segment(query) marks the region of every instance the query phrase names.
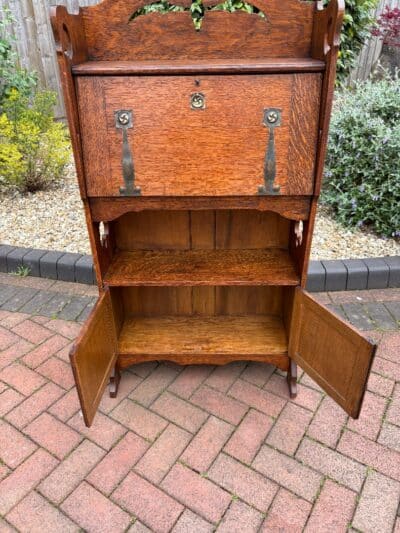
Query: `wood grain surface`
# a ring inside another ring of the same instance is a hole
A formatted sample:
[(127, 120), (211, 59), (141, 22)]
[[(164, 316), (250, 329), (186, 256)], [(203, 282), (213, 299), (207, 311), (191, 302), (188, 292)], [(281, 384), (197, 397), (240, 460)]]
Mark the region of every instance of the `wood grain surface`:
[[(122, 134), (115, 126), (114, 112), (119, 109), (133, 109), (133, 124), (128, 134), (135, 165), (136, 184), (141, 187), (143, 196), (258, 196), (258, 186), (264, 184), (264, 159), (270, 131), (263, 125), (264, 109), (277, 108), (282, 109), (282, 124), (275, 130), (275, 143), (277, 172), (275, 181), (282, 195), (312, 195), (315, 153), (317, 141), (318, 106), (321, 74), (303, 74), (299, 82), (299, 75), (185, 76), (141, 77), (78, 77), (77, 82), (88, 196), (119, 196), (119, 188), (122, 184)], [(201, 92), (205, 98), (205, 110), (192, 110), (190, 104), (191, 94)], [(296, 158), (288, 159), (294, 141), (296, 146)], [(292, 104), (297, 92), (302, 101), (302, 106)], [(294, 130), (299, 132), (293, 142), (292, 137)]]
[(142, 286), (192, 286), (211, 285), (230, 286), (241, 285), (245, 286), (254, 285), (298, 285), (300, 280), (296, 272), (294, 264), (287, 250), (273, 249), (271, 250), (204, 250), (182, 251), (165, 251), (159, 252), (149, 251), (121, 252), (116, 254), (104, 280), (105, 284), (111, 286), (127, 286), (131, 285)]
[(280, 317), (282, 315), (283, 295), (290, 287), (270, 286), (245, 287), (241, 286), (215, 287), (192, 287), (188, 286), (180, 287), (149, 287), (135, 287), (111, 288), (113, 292), (117, 291), (122, 302), (125, 317), (190, 316), (225, 316), (258, 315), (272, 315)]
[(117, 337), (111, 301), (110, 291), (106, 290), (100, 296), (71, 350), (70, 358), (82, 410), (86, 425), (91, 425), (114, 365), (117, 359)]
[(244, 316), (240, 317), (212, 316), (210, 317), (168, 317), (146, 318), (133, 318), (125, 320), (118, 342), (118, 350), (120, 354), (141, 354), (152, 355), (156, 359), (161, 359), (171, 354), (194, 355), (208, 354), (221, 355), (235, 355), (239, 358), (249, 355), (267, 355), (272, 354), (287, 355), (287, 342), (286, 333), (281, 319), (270, 316)]
[(103, 221), (112, 221), (129, 212), (136, 212), (154, 210), (190, 210), (228, 209), (247, 210), (271, 211), (279, 214), (283, 217), (294, 220), (308, 220), (311, 203), (311, 197), (297, 196), (254, 196), (252, 197), (222, 197), (217, 198), (203, 197), (118, 197), (93, 197), (88, 199), (93, 219), (98, 222)]
[[(207, 11), (200, 31), (195, 31), (189, 12), (177, 12), (164, 14), (156, 13), (141, 16), (130, 22), (130, 18), (138, 9), (152, 2), (140, 0), (106, 0), (96, 6), (82, 8), (89, 54), (92, 60), (114, 60), (151, 59), (157, 57), (161, 59), (219, 58), (306, 57), (310, 57), (315, 3), (298, 0), (252, 0), (252, 4), (266, 14), (265, 20), (255, 14), (249, 14), (242, 11), (231, 13), (220, 11)], [(174, 0), (174, 4), (188, 7), (191, 0)], [(209, 1), (205, 0), (204, 5), (217, 5), (219, 0)]]
[(157, 210), (131, 213), (126, 214), (110, 225), (113, 229), (116, 249), (120, 251), (149, 250), (180, 250), (203, 249), (255, 249), (278, 248), (288, 249), (290, 222), (275, 213), (245, 210), (164, 211)]
[(302, 289), (298, 288), (295, 295), (289, 347), (289, 356), (311, 377), (353, 418), (358, 418), (360, 411), (372, 362), (376, 347), (351, 326), (329, 310), (321, 305)]
[(325, 62), (317, 59), (309, 58), (280, 58), (268, 57), (270, 58), (250, 59), (236, 58), (232, 59), (222, 58), (212, 60), (208, 59), (199, 59), (191, 58), (185, 59), (159, 60), (103, 61), (88, 61), (73, 66), (72, 70), (75, 75), (135, 75), (141, 75), (211, 73), (239, 74), (248, 73), (268, 73), (323, 72), (325, 68)]

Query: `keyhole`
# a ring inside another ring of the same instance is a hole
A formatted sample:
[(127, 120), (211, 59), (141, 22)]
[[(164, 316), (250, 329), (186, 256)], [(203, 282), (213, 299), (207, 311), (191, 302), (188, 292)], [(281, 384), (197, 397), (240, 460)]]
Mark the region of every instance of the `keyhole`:
[(191, 108), (196, 110), (201, 109), (205, 109), (205, 96), (201, 93), (195, 93), (191, 95), (190, 103), (191, 101)]

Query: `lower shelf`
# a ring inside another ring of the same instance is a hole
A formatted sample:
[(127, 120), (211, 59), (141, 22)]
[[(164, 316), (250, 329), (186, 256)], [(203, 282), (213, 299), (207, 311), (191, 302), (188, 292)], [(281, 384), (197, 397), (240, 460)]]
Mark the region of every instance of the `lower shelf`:
[(110, 286), (161, 286), (238, 285), (299, 285), (300, 279), (288, 250), (276, 248), (264, 250), (220, 250), (148, 251), (120, 252), (116, 254), (104, 279), (105, 283)]
[(286, 332), (281, 318), (276, 316), (255, 315), (251, 316), (192, 316), (188, 317), (178, 316), (147, 318), (130, 318), (125, 320), (119, 338), (119, 351), (121, 367), (140, 361), (163, 359), (185, 364), (205, 363), (220, 364), (235, 360), (252, 360), (270, 362), (286, 371), (288, 365)]

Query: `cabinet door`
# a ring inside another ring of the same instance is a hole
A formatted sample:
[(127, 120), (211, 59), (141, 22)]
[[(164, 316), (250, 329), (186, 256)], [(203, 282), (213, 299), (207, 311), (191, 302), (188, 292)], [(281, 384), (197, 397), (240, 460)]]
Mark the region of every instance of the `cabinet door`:
[(92, 424), (95, 414), (117, 358), (117, 344), (116, 331), (113, 316), (111, 297), (108, 288), (100, 296), (91, 314), (85, 324), (76, 342), (71, 351), (70, 357), (84, 420), (88, 427)]
[[(82, 135), (87, 193), (91, 197), (114, 196), (139, 194), (143, 196), (253, 196), (274, 194), (283, 195), (309, 195), (313, 193), (315, 155), (318, 142), (318, 118), (321, 76), (318, 72), (305, 74), (162, 76), (80, 76), (76, 78)], [(131, 179), (135, 178), (135, 191), (124, 185), (123, 159)], [(127, 125), (120, 124), (118, 117), (125, 119)], [(126, 116), (120, 117), (119, 111), (124, 111)]]
[(358, 331), (320, 304), (305, 291), (296, 287), (289, 344), (289, 356), (313, 379), (353, 418), (358, 418), (360, 412), (372, 361), (375, 353), (376, 346), (363, 337)]

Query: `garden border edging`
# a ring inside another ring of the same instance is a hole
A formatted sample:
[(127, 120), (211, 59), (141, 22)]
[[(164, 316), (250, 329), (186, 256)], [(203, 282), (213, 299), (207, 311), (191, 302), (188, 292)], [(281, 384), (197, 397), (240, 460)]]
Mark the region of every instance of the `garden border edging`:
[[(395, 288), (400, 288), (400, 256), (389, 256), (377, 258), (310, 261), (308, 273), (307, 289), (311, 292), (374, 289)], [(0, 245), (0, 272), (7, 273), (15, 272), (19, 266), (26, 266), (31, 270), (29, 275), (57, 280), (89, 284), (96, 284), (92, 256), (73, 253)]]

